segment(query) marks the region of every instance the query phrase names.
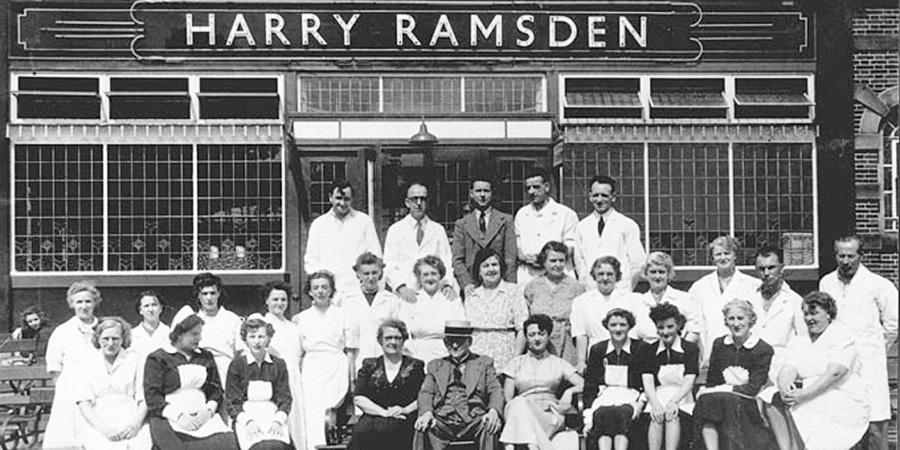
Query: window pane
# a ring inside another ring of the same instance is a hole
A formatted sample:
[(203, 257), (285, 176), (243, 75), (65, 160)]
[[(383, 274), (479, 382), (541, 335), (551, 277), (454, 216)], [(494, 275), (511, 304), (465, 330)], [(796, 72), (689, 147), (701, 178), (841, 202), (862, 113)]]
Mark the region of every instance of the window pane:
[(520, 208), (528, 202), (525, 185), (525, 180), (528, 174), (536, 165), (534, 159), (524, 160), (500, 159), (496, 161), (499, 186), (495, 189), (494, 202), (499, 198), (499, 209), (505, 212), (513, 214)]
[(755, 249), (764, 245), (781, 246), (785, 252), (785, 263), (789, 265), (803, 265), (814, 264), (814, 247), (815, 243), (813, 221), (814, 216), (812, 146), (808, 144), (734, 144), (735, 231), (737, 237), (744, 246), (740, 260), (744, 264), (751, 264)]
[(310, 166), (310, 205), (311, 213), (313, 218), (317, 217), (327, 212), (332, 206), (330, 202), (330, 190), (332, 185), (335, 181), (347, 179), (346, 167), (346, 163), (342, 161), (311, 161)]
[(716, 236), (729, 234), (728, 144), (693, 144), (649, 144), (649, 171), (650, 249), (668, 252), (673, 258), (676, 265), (703, 266), (710, 264), (707, 255), (707, 246)]
[(174, 146), (110, 146), (108, 150), (109, 166), (109, 271), (193, 270), (193, 238), (192, 147), (188, 145)]
[(280, 105), (277, 79), (273, 78), (201, 78), (200, 83), (200, 119), (278, 119), (280, 115)]
[(466, 77), (465, 81), (466, 93), (466, 112), (477, 113), (525, 113), (542, 112), (543, 107), (542, 94), (542, 79), (538, 77)]
[(461, 113), (460, 77), (384, 77), (384, 113), (393, 113), (428, 114), (433, 113)]
[(16, 145), (14, 152), (15, 227), (14, 234), (14, 263), (16, 271), (27, 272), (99, 271), (103, 269), (103, 192), (102, 147), (73, 145)]
[(643, 231), (644, 227), (644, 193), (643, 144), (618, 143), (614, 144), (567, 144), (564, 153), (563, 171), (566, 175), (563, 180), (562, 191), (563, 203), (575, 210), (579, 217), (583, 217), (593, 211), (588, 195), (591, 177), (600, 174), (607, 174), (616, 179), (618, 198), (615, 208), (636, 221)]
[(299, 78), (300, 93), (299, 106), (299, 111), (309, 113), (361, 113), (366, 112), (373, 113), (379, 111), (379, 82), (377, 77), (308, 77), (304, 76)]
[(190, 119), (190, 97), (188, 91), (188, 80), (184, 78), (110, 78), (110, 119), (150, 119), (154, 118), (183, 119)]
[(18, 118), (78, 119), (100, 119), (99, 78), (51, 77), (19, 77), (18, 80), (17, 111)]
[(282, 268), (283, 240), (282, 230), (283, 212), (282, 206), (283, 188), (282, 147), (277, 145), (199, 145), (198, 150), (198, 191), (199, 213), (198, 217), (199, 253), (198, 265), (200, 270), (265, 270)]

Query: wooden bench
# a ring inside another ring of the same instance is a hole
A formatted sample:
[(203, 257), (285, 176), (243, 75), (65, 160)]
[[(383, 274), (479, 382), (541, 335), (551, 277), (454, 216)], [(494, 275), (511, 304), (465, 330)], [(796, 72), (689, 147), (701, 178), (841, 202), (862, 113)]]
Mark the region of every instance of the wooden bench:
[[(0, 370), (0, 450), (14, 450), (22, 443), (33, 448), (39, 448), (38, 442), (45, 413), (52, 403), (54, 392), (52, 384), (53, 376), (47, 372), (46, 367), (40, 359), (18, 357), (13, 355), (0, 362), (3, 366)], [(0, 352), (11, 354), (19, 352), (34, 352), (37, 348), (37, 340), (9, 340), (0, 338)]]

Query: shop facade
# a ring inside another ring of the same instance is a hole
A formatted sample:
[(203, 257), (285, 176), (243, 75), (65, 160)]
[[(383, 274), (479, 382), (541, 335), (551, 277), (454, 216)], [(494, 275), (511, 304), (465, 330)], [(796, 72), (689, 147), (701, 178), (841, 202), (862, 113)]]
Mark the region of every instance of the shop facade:
[[(109, 301), (102, 311), (134, 317), (130, 300), (144, 288), (158, 288), (173, 306), (186, 302), (191, 277), (202, 270), (222, 274), (238, 313), (258, 309), (254, 286), (272, 279), (287, 279), (299, 292), (307, 224), (330, 208), (328, 186), (342, 178), (354, 185), (355, 207), (371, 215), (382, 238), (392, 222), (403, 216), (403, 186), (412, 179), (430, 180), (432, 216), (452, 234), (453, 222), (466, 212), (470, 175), (488, 169), (497, 181), (498, 208), (513, 213), (525, 203), (524, 178), (533, 167), (552, 167), (556, 196), (583, 216), (590, 212), (586, 194), (591, 176), (606, 173), (620, 180), (618, 209), (640, 223), (646, 248), (671, 252), (679, 268), (678, 283), (688, 283), (711, 269), (705, 246), (716, 235), (733, 234), (746, 245), (739, 262), (750, 265), (754, 248), (767, 243), (785, 247), (792, 280), (811, 284), (829, 265), (831, 238), (848, 230), (850, 202), (828, 194), (845, 190), (853, 172), (845, 173), (839, 135), (853, 115), (821, 110), (832, 101), (821, 93), (822, 77), (847, 74), (824, 64), (818, 31), (833, 18), (817, 19), (824, 5), (790, 1), (606, 2), (443, 2), (426, 5), (406, 3), (200, 3), (140, 1), (134, 2), (12, 2), (5, 13), (8, 25), (6, 140), (10, 181), (4, 188), (0, 244), (7, 252), (3, 319), (9, 323), (22, 305), (38, 303), (62, 317), (64, 287), (78, 278), (96, 279)], [(410, 140), (424, 124), (437, 141), (423, 145)]]

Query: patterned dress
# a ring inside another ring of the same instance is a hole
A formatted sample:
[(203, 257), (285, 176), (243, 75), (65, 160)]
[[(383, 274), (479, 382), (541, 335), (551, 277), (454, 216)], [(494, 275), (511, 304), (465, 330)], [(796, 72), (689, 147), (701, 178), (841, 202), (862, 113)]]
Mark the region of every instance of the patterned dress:
[(501, 281), (496, 289), (489, 291), (480, 286), (474, 292), (465, 302), (466, 317), (472, 324), (474, 328), (473, 343), (471, 349), (474, 353), (490, 357), (494, 360), (495, 368), (502, 370), (511, 359), (516, 356), (516, 332), (521, 331), (524, 322), (528, 316), (528, 307), (515, 284)]
[[(403, 355), (399, 371), (392, 380), (388, 380), (383, 357), (364, 359), (358, 374), (355, 395), (365, 397), (385, 409), (394, 406), (405, 407), (417, 399), (418, 392), (425, 378), (423, 361)], [(404, 420), (363, 414), (353, 429), (349, 449), (354, 450), (379, 450), (383, 449), (402, 450), (411, 448), (413, 439), (413, 425), (418, 415), (412, 413)]]
[(546, 314), (554, 320), (554, 327), (550, 337), (553, 353), (573, 365), (577, 364), (576, 351), (572, 337), (569, 319), (574, 298), (585, 292), (586, 287), (571, 277), (565, 276), (560, 283), (554, 285), (544, 274), (528, 283), (525, 288), (524, 293), (531, 314)]

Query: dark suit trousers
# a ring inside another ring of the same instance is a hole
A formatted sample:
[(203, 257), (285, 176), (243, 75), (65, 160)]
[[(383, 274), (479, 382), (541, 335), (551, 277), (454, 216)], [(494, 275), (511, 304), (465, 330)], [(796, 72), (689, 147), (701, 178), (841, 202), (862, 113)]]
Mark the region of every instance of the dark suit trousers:
[(479, 450), (498, 450), (501, 448), (498, 441), (498, 434), (489, 434), (483, 431), (481, 425), (481, 415), (467, 424), (459, 425), (448, 425), (436, 418), (433, 426), (425, 432), (416, 432), (413, 441), (413, 450), (443, 450), (452, 442), (472, 440), (477, 442)]

